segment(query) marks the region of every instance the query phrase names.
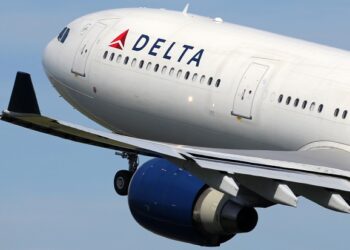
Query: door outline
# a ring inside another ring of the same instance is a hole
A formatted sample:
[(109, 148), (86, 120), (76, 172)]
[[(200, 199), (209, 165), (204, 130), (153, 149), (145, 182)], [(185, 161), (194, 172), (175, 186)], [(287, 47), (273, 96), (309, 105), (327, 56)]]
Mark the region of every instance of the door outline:
[(251, 120), (253, 119), (252, 114), (255, 98), (256, 100), (256, 94), (261, 83), (266, 76), (271, 66), (256, 62), (251, 62), (248, 66), (244, 72), (240, 81), (235, 95), (232, 112), (230, 113), (234, 116)]
[(99, 22), (94, 24), (86, 34), (82, 41), (81, 42), (74, 58), (73, 64), (71, 70), (72, 74), (78, 75), (82, 77), (86, 77), (86, 68), (88, 59), (90, 56), (92, 51), (103, 31), (106, 29), (107, 25)]

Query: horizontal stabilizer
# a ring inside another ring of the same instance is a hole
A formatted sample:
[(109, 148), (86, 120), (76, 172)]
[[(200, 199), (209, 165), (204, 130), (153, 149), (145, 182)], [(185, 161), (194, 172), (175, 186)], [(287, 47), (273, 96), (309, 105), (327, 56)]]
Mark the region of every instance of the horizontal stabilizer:
[(8, 109), (9, 111), (17, 113), (32, 114), (40, 114), (40, 112), (36, 96), (32, 82), (30, 74), (22, 72), (18, 72), (16, 78), (11, 97)]

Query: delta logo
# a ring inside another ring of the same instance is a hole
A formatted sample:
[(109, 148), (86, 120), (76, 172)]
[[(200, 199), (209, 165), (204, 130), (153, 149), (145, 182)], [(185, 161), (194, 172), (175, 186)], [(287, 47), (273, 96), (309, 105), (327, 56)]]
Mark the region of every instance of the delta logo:
[(125, 45), (126, 39), (129, 32), (129, 30), (127, 30), (125, 31), (118, 36), (111, 42), (109, 46), (116, 49), (123, 50)]
[[(150, 36), (145, 34), (141, 34), (134, 44), (131, 50), (138, 52), (145, 51), (151, 56), (155, 57), (160, 56), (166, 60), (175, 60), (180, 63), (185, 61), (189, 65), (194, 65), (197, 67), (199, 67), (205, 51), (204, 49), (197, 49), (193, 46), (189, 45), (179, 45), (175, 42), (167, 41), (166, 39), (160, 38), (153, 40)], [(109, 47), (120, 50), (124, 50), (127, 38), (129, 33), (129, 29), (119, 35), (110, 43)]]

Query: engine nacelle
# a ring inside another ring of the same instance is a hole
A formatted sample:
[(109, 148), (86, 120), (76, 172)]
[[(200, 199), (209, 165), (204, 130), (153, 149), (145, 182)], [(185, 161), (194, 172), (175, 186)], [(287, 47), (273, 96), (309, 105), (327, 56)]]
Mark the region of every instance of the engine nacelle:
[(230, 200), (228, 196), (211, 188), (209, 188), (200, 180), (166, 160), (160, 159), (153, 159), (141, 166), (134, 175), (131, 181), (129, 189), (129, 205), (132, 215), (139, 224), (145, 228), (159, 235), (172, 239), (203, 246), (218, 246), (236, 235), (234, 234), (248, 232), (254, 229), (258, 220), (257, 211), (253, 208), (246, 208), (242, 207)]

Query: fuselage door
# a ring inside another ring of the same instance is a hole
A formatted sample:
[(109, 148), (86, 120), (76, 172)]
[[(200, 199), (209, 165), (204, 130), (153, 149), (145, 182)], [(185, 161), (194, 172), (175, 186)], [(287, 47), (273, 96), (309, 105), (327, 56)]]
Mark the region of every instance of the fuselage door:
[(253, 62), (255, 63), (250, 64), (248, 68), (243, 75), (240, 81), (239, 85), (234, 101), (232, 115), (248, 119), (252, 119), (252, 110), (257, 90), (259, 85), (264, 78), (269, 68), (269, 66)]
[(106, 25), (101, 23), (95, 23), (85, 35), (76, 53), (72, 68), (72, 73), (79, 75), (83, 77), (86, 77), (86, 69), (87, 61), (92, 50), (97, 40), (106, 27)]

